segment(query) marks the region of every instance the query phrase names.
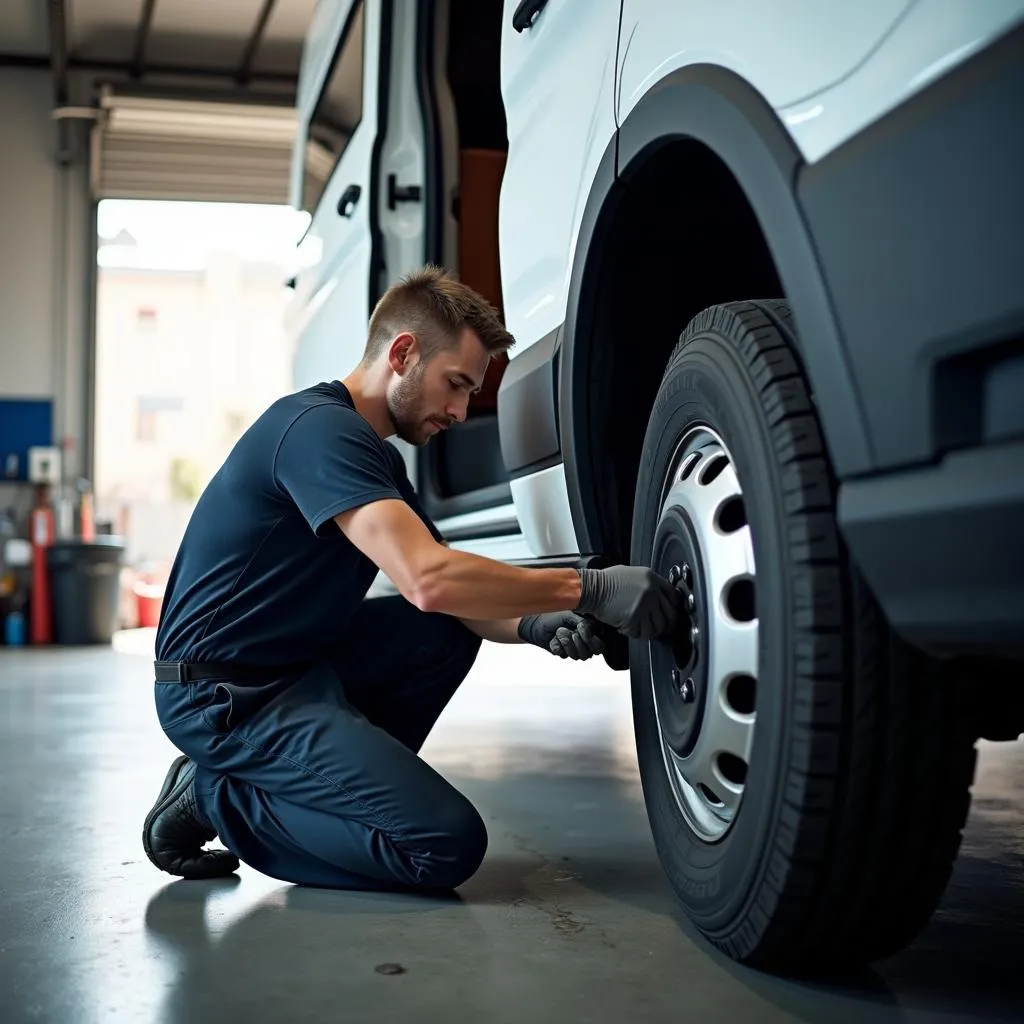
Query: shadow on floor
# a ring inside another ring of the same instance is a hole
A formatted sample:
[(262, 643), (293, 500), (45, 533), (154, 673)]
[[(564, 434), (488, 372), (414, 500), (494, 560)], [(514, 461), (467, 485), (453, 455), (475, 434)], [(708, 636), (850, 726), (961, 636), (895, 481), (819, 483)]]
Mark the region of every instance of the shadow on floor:
[[(613, 902), (673, 919), (678, 928), (730, 976), (788, 1014), (808, 1022), (935, 1020), (1024, 1021), (1024, 851), (1020, 801), (1001, 795), (1012, 781), (1001, 778), (1019, 755), (1005, 747), (988, 754), (987, 773), (979, 778), (961, 851), (939, 908), (912, 946), (892, 958), (843, 975), (810, 979), (770, 975), (735, 964), (702, 938), (683, 915), (655, 855), (644, 813), (633, 788), (605, 774), (600, 808), (579, 822), (588, 839), (547, 841), (530, 821), (529, 799), (539, 792), (568, 809), (576, 795), (581, 776), (557, 771), (547, 778), (504, 780), (500, 797), (481, 782), (469, 787), (488, 806), (502, 805), (502, 817), (511, 825), (513, 842), (522, 852), (574, 876), (585, 889)], [(489, 856), (467, 898), (474, 902), (525, 889), (523, 861)], [(548, 769), (561, 767), (555, 754)], [(519, 834), (533, 836), (528, 843)]]
[[(583, 889), (615, 904), (670, 918), (681, 931), (736, 981), (790, 1015), (806, 1022), (927, 1019), (991, 1021), (1024, 1019), (1024, 853), (1018, 804), (985, 793), (977, 795), (961, 851), (939, 908), (912, 946), (894, 957), (840, 976), (811, 978), (779, 977), (735, 964), (703, 939), (686, 919), (657, 860), (642, 811), (632, 791), (622, 784), (605, 780), (597, 821), (588, 811), (581, 817), (581, 839), (568, 840), (564, 834), (545, 840), (534, 824), (529, 843), (520, 834), (531, 835), (526, 794), (546, 790), (569, 808), (576, 790), (560, 782), (526, 780), (521, 801), (517, 782), (506, 781), (500, 797), (514, 848), (533, 860), (490, 855), (465, 893), (471, 903), (530, 895), (525, 874), (542, 866), (575, 878)], [(493, 806), (498, 796), (474, 787), (485, 803)]]
[[(999, 844), (999, 835), (976, 819), (968, 831), (973, 846), (985, 849), (986, 857), (963, 853), (956, 864), (942, 904), (912, 946), (892, 958), (845, 973), (810, 978), (774, 975), (735, 964), (701, 936), (676, 906), (672, 915), (681, 930), (730, 976), (782, 1010), (809, 1024), (873, 1021), (892, 1022), (909, 1020), (1020, 1021), (1024, 1018), (1024, 860)], [(614, 898), (632, 898), (635, 883), (600, 860), (578, 866), (592, 888)]]

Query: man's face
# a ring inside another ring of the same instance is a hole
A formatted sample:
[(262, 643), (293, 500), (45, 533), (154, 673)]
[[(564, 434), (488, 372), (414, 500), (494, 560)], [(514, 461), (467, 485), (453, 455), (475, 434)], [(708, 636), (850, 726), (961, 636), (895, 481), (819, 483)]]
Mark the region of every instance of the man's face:
[(401, 374), (396, 373), (388, 393), (389, 412), (398, 436), (409, 443), (419, 446), (426, 444), (430, 438), (453, 423), (464, 421), (470, 396), (480, 389), (489, 361), (489, 355), (474, 332), (465, 328), (456, 347), (438, 352), (426, 362), (422, 361), (420, 348), (416, 344), (408, 355), (408, 363)]

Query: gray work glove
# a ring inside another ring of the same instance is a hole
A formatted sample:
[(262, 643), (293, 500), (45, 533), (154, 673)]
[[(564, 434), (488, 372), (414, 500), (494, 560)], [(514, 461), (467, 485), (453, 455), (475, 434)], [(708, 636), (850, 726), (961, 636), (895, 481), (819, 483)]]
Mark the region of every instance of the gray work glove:
[(585, 660), (604, 651), (604, 643), (594, 623), (571, 611), (523, 616), (517, 631), (522, 640), (547, 650), (564, 659)]
[(604, 569), (577, 569), (581, 579), (581, 598), (576, 610), (582, 614), (588, 614), (632, 638), (653, 639), (672, 631), (675, 627), (680, 594), (669, 582), (649, 568), (636, 566), (617, 565)]

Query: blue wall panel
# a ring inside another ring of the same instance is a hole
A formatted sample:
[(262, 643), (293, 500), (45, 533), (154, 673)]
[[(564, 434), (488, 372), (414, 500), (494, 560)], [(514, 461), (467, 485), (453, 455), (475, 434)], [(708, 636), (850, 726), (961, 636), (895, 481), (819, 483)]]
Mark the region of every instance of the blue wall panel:
[(28, 452), (31, 447), (52, 445), (52, 402), (48, 400), (20, 399), (0, 399), (0, 481), (5, 480), (8, 456), (13, 453), (18, 457), (18, 472), (13, 479), (28, 480)]

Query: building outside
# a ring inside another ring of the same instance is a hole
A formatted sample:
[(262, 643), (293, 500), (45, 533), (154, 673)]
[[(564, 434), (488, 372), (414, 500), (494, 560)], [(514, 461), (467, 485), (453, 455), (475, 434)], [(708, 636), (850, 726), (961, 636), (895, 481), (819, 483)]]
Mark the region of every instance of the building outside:
[[(165, 574), (198, 496), (243, 432), (273, 400), (292, 389), (292, 346), (283, 324), (291, 292), (285, 284), (285, 270), (280, 263), (247, 260), (242, 253), (212, 248), (205, 251), (200, 266), (157, 269), (133, 266), (130, 260), (108, 259), (98, 273), (97, 327), (95, 488), (97, 516), (111, 520), (115, 531), (126, 536), (128, 564), (158, 577)], [(109, 249), (130, 251), (135, 241), (124, 231), (106, 243)]]

